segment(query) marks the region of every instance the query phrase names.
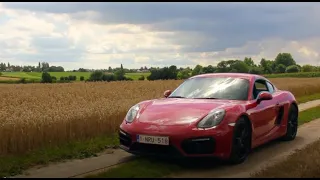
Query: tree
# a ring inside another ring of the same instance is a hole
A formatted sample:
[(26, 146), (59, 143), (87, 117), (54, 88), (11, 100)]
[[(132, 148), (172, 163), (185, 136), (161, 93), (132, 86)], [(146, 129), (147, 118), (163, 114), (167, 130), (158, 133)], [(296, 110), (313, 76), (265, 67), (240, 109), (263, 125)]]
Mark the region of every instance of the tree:
[(263, 72), (263, 73), (270, 74), (274, 72), (275, 70), (275, 65), (274, 61), (264, 59), (263, 57), (260, 62), (260, 67), (262, 68)]
[(306, 64), (308, 65), (304, 65), (301, 67), (301, 71), (304, 72), (311, 72), (315, 71), (316, 68), (311, 65), (310, 65)]
[(43, 72), (42, 74), (42, 78), (41, 82), (44, 83), (52, 83), (52, 79), (51, 75), (47, 72)]
[(143, 81), (145, 80), (145, 77), (142, 75), (137, 79)]
[(6, 64), (4, 63), (0, 63), (0, 71), (5, 71), (6, 69)]
[(49, 67), (49, 63), (45, 62), (42, 62), (41, 65), (42, 66), (41, 70), (42, 72), (47, 71), (49, 71), (50, 65)]
[(216, 68), (211, 65), (210, 65), (206, 67), (204, 67), (202, 68), (202, 72), (205, 73), (214, 73), (216, 70)]
[(169, 70), (168, 75), (168, 79), (176, 79), (177, 77), (177, 72), (178, 74), (177, 69), (178, 68), (174, 65), (171, 65), (168, 70)]
[(79, 68), (78, 71), (79, 72), (88, 72), (88, 70), (83, 68)]
[(250, 74), (263, 74), (263, 69), (260, 67), (252, 67), (249, 71)]
[(49, 72), (64, 72), (64, 68), (60, 66), (56, 67), (57, 66), (52, 66), (47, 69)]
[(277, 73), (284, 73), (286, 70), (286, 66), (282, 64), (280, 64), (276, 66), (275, 71)]
[(290, 53), (279, 53), (275, 59), (275, 63), (277, 67), (280, 64), (285, 65), (283, 66), (287, 67), (291, 65), (295, 65), (296, 63), (294, 59), (293, 58)]
[(80, 81), (84, 81), (84, 76), (80, 76)]
[(244, 62), (247, 66), (251, 67), (255, 67), (256, 66), (253, 60), (250, 58), (245, 57), (244, 60)]
[(235, 69), (231, 69), (230, 72), (233, 73), (237, 73), (239, 72)]
[(286, 73), (295, 73), (300, 71), (299, 67), (296, 65), (290, 65), (292, 66), (288, 66), (286, 69)]
[(158, 79), (164, 80), (173, 79), (177, 79), (177, 67), (175, 66), (172, 66), (168, 67), (170, 68), (166, 67), (160, 69), (160, 68), (155, 69), (157, 68), (151, 68), (150, 70), (151, 74), (148, 76), (147, 77), (148, 80), (160, 80)]
[(193, 70), (191, 74), (193, 75), (191, 76), (197, 75), (202, 73), (202, 71), (203, 67), (200, 65), (196, 65), (196, 66)]
[(191, 70), (186, 69), (182, 69), (184, 70), (179, 71), (177, 75), (177, 78), (180, 79), (186, 79), (190, 77), (190, 73), (189, 75), (190, 71)]
[(108, 82), (112, 81), (116, 81), (116, 78), (114, 74), (104, 74), (102, 78), (103, 81), (107, 81)]
[(120, 80), (125, 80), (125, 73), (123, 69), (118, 69), (120, 70), (116, 70), (114, 74), (116, 79), (117, 80), (122, 81)]
[(217, 70), (215, 71), (220, 72), (227, 72), (231, 70), (231, 69), (227, 67), (229, 66), (228, 63), (229, 65), (228, 61), (222, 61), (218, 63), (217, 66)]
[(126, 79), (125, 74), (125, 69), (124, 71), (123, 66), (121, 63), (120, 69), (117, 69), (114, 73), (116, 80), (120, 80), (118, 81), (125, 80)]
[(69, 75), (68, 79), (71, 81), (76, 81), (77, 77), (72, 75)]
[(91, 81), (102, 81), (103, 72), (101, 71), (95, 71), (91, 73), (89, 79)]
[(231, 67), (233, 71), (234, 68), (237, 72), (242, 73), (247, 73), (249, 72), (249, 68), (247, 64), (242, 61), (238, 60), (232, 64)]

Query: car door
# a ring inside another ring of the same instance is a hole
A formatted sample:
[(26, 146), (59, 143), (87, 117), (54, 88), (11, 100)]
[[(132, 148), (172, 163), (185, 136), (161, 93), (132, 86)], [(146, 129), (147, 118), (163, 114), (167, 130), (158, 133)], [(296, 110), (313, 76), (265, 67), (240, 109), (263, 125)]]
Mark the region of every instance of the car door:
[[(265, 135), (273, 129), (275, 125), (274, 123), (277, 115), (276, 106), (276, 100), (273, 98), (274, 99), (262, 101), (255, 106), (251, 111), (251, 115), (250, 115), (253, 121), (253, 125), (255, 129), (255, 132), (254, 137), (257, 138), (263, 137)], [(255, 81), (254, 86), (255, 90), (253, 92), (253, 96), (256, 102), (259, 93), (263, 92), (264, 91), (270, 92), (272, 95), (274, 90), (268, 87), (267, 81), (266, 81), (262, 79), (259, 79)]]
[(267, 87), (268, 87), (268, 91), (272, 94), (273, 98), (273, 100), (272, 98), (275, 108), (275, 115), (274, 119), (270, 123), (271, 129), (275, 127), (275, 125), (279, 125), (281, 119), (282, 119), (283, 112), (284, 108), (283, 110), (283, 104), (279, 102), (278, 94), (279, 96), (279, 94), (275, 92), (275, 89), (273, 85), (268, 81), (266, 81)]

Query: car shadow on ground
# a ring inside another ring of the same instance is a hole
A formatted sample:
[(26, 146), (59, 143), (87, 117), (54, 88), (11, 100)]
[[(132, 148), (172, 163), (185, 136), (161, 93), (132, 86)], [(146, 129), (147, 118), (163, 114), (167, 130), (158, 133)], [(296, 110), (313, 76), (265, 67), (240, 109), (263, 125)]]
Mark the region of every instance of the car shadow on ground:
[[(205, 170), (215, 168), (219, 168), (225, 166), (239, 166), (242, 164), (236, 165), (232, 165), (222, 160), (214, 158), (192, 158), (180, 159), (166, 158), (160, 157), (162, 158), (156, 157), (150, 157), (151, 159), (149, 160), (153, 160), (157, 162), (177, 165), (182, 168), (188, 170)], [(286, 142), (279, 140), (272, 140), (274, 141), (269, 142), (254, 149), (253, 149), (248, 158), (250, 159), (250, 156), (259, 155), (257, 154), (264, 153), (263, 151), (268, 151), (274, 149), (274, 147), (284, 144), (289, 143), (291, 142)], [(297, 136), (295, 141), (303, 141), (303, 138)], [(265, 157), (269, 159), (273, 156), (271, 154), (269, 157), (269, 155)], [(245, 164), (246, 162), (242, 163)]]

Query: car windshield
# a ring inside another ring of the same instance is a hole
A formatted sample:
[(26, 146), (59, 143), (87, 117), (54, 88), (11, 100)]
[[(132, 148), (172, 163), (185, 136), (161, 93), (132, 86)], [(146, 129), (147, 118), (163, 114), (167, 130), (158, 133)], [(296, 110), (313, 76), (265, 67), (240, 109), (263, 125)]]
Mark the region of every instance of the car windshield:
[(239, 100), (247, 100), (248, 93), (249, 87), (249, 80), (240, 78), (220, 77), (198, 77), (196, 78), (192, 78), (187, 80), (178, 87), (168, 98), (176, 98), (174, 97), (183, 98), (209, 99), (216, 99)]

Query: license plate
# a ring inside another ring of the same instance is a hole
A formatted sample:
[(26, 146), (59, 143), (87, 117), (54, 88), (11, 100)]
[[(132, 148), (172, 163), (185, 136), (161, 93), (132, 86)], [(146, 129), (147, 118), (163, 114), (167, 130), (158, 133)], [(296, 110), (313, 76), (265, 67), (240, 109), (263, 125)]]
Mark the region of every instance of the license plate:
[(150, 144), (165, 145), (169, 145), (169, 137), (157, 136), (140, 135), (137, 135), (137, 142), (141, 143)]

